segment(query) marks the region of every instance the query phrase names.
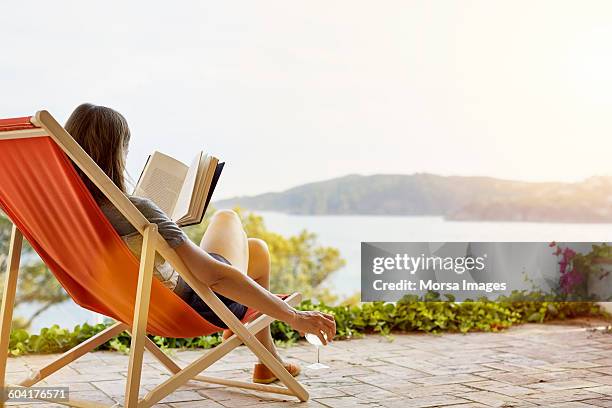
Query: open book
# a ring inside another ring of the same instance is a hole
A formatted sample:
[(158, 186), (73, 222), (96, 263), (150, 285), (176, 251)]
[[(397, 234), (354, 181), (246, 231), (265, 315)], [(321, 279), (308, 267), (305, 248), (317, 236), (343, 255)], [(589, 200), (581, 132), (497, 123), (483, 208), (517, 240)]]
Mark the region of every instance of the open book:
[(224, 165), (216, 157), (199, 152), (189, 166), (165, 154), (155, 151), (148, 159), (134, 190), (134, 195), (151, 199), (174, 221), (180, 226), (186, 226), (200, 223), (208, 205)]

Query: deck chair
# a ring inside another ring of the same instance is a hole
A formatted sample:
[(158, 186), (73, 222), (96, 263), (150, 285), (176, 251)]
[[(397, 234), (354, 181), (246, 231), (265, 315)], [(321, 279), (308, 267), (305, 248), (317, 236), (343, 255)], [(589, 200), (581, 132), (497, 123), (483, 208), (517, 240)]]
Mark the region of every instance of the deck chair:
[[(131, 335), (131, 341), (124, 407), (150, 407), (190, 380), (292, 396), (302, 401), (308, 400), (309, 393), (254, 336), (272, 322), (272, 318), (249, 308), (243, 321), (237, 319), (209, 287), (199, 282), (158, 232), (156, 225), (150, 223), (52, 116), (44, 110), (31, 117), (0, 120), (0, 207), (13, 223), (3, 297), (0, 312), (0, 387), (5, 386), (7, 353), (23, 237), (27, 240), (73, 300), (82, 307), (112, 318), (117, 322), (95, 336), (68, 351), (15, 386), (30, 387), (124, 331)], [(204, 319), (169, 289), (152, 277), (155, 251), (168, 260), (183, 278), (235, 334), (185, 367), (180, 367), (148, 338), (147, 334), (182, 338), (211, 334), (222, 330)], [(243, 342), (277, 376), (283, 385), (266, 385), (200, 375), (203, 371)], [(139, 260), (132, 254), (105, 217), (75, 170), (73, 163), (80, 168), (143, 236), (142, 254)], [(139, 399), (141, 373), (145, 348), (173, 374)], [(103, 407), (100, 403), (72, 399), (65, 401), (49, 399), (58, 404), (80, 407)], [(288, 304), (295, 305), (302, 299), (299, 293), (283, 297)]]

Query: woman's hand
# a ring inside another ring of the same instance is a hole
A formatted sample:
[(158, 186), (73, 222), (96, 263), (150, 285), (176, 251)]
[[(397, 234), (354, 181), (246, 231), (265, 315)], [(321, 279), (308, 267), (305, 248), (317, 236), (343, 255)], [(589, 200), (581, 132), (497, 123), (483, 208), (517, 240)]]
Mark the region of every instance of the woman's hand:
[(336, 325), (334, 317), (332, 315), (316, 311), (300, 311), (296, 310), (294, 315), (291, 320), (287, 322), (293, 329), (299, 332), (302, 336), (306, 333), (310, 333), (318, 336), (324, 346), (325, 345), (332, 340), (336, 332)]

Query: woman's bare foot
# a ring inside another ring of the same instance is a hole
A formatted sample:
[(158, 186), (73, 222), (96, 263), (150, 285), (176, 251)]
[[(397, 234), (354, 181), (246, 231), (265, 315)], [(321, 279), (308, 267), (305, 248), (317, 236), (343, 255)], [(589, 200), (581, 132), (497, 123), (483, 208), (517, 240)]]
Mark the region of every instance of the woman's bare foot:
[[(257, 363), (254, 367), (253, 376), (253, 382), (257, 383), (266, 384), (272, 383), (278, 379), (272, 371), (268, 367), (261, 363)], [(299, 375), (301, 371), (301, 369), (299, 365), (292, 363), (283, 363), (283, 365), (292, 376), (295, 377)]]

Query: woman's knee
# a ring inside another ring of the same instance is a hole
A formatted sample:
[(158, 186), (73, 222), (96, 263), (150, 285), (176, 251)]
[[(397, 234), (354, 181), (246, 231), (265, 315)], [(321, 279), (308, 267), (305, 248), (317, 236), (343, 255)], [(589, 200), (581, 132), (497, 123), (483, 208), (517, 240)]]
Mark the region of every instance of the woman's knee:
[(248, 238), (249, 256), (251, 259), (262, 260), (269, 262), (270, 256), (269, 249), (267, 244), (264, 240), (257, 238)]
[(245, 241), (246, 239), (246, 234), (244, 230), (241, 218), (235, 211), (227, 209), (223, 209), (221, 210), (217, 210), (212, 216), (209, 223), (208, 229), (216, 231), (217, 233), (222, 232), (233, 234), (239, 233)]
[(200, 243), (200, 247), (206, 251), (220, 254), (230, 261), (234, 266), (243, 271), (246, 271), (248, 263), (248, 256), (247, 237), (240, 219), (236, 212), (229, 210), (219, 210), (213, 215), (205, 232)]
[(248, 244), (249, 250), (248, 275), (255, 280), (266, 289), (269, 289), (270, 283), (270, 271), (271, 263), (269, 250), (265, 241), (255, 238), (248, 238)]
[(213, 220), (217, 220), (236, 221), (241, 223), (241, 220), (239, 216), (234, 210), (228, 209), (223, 209), (215, 211), (215, 212), (211, 218), (211, 222)]

